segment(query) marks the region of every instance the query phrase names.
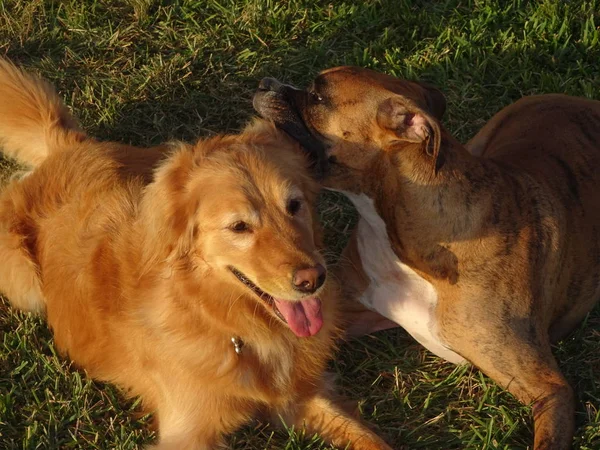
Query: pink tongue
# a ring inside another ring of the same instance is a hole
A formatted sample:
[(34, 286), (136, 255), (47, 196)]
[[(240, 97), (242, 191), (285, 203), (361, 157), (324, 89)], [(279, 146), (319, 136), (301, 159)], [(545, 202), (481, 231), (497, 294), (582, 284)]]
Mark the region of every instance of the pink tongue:
[(301, 301), (293, 301), (274, 299), (276, 307), (285, 319), (291, 330), (299, 337), (307, 337), (315, 335), (321, 328), (323, 324), (323, 320), (321, 310), (321, 302), (319, 298), (314, 297), (305, 299)]

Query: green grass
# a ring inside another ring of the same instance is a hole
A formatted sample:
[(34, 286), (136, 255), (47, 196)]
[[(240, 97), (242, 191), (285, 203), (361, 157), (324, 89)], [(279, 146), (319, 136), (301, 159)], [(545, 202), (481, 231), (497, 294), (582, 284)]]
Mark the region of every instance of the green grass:
[[(500, 108), (526, 94), (560, 92), (600, 99), (600, 2), (595, 1), (375, 0), (307, 1), (180, 1), (0, 0), (0, 53), (53, 81), (92, 135), (145, 145), (173, 138), (190, 139), (196, 136), (239, 129), (252, 114), (251, 97), (259, 79), (267, 74), (302, 86), (320, 69), (341, 64), (364, 65), (399, 76), (430, 81), (445, 91), (448, 101), (447, 127), (465, 142)], [(457, 368), (431, 355), (399, 329), (345, 343), (333, 365), (341, 392), (358, 401), (364, 417), (398, 449), (524, 449), (532, 444), (531, 411), (470, 366)], [(56, 356), (50, 334), (42, 320), (11, 311), (5, 302), (0, 304), (0, 449), (114, 448), (130, 450), (151, 439), (146, 417), (137, 417), (137, 404), (124, 402), (115, 388), (94, 383)], [(600, 450), (600, 311), (597, 307), (577, 333), (556, 347), (556, 356), (578, 396), (575, 448)], [(327, 449), (311, 436), (299, 436), (258, 423), (250, 425), (231, 439), (234, 449)], [(334, 252), (340, 249), (355, 215), (339, 197), (326, 197), (322, 209), (329, 244)], [(0, 180), (16, 168), (6, 161), (0, 163)]]

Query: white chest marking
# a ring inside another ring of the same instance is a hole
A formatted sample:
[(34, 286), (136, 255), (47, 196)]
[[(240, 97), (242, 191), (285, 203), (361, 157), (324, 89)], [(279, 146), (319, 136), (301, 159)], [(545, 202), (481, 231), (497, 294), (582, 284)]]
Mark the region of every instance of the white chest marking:
[(433, 286), (408, 266), (401, 262), (392, 249), (385, 223), (377, 213), (372, 200), (363, 194), (359, 195), (343, 192), (354, 204), (361, 216), (357, 227), (358, 248), (364, 270), (370, 280), (370, 285), (359, 300), (367, 307), (379, 313), (402, 326), (420, 343), (439, 357), (456, 364), (466, 361), (446, 346), (438, 334), (435, 313), (438, 296)]

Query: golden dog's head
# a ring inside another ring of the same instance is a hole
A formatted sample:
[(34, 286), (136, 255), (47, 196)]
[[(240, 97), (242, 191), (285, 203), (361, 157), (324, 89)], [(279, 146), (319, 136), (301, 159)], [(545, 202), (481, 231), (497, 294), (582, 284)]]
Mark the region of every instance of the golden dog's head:
[(200, 142), (192, 149), (186, 146), (174, 154), (157, 173), (156, 178), (164, 204), (159, 207), (168, 220), (165, 228), (171, 231), (175, 245), (170, 251), (171, 257), (180, 264), (189, 264), (189, 272), (198, 273), (199, 285), (218, 282), (223, 300), (222, 309), (226, 312), (235, 304), (234, 314), (256, 314), (257, 308), (286, 323), (298, 337), (312, 336), (318, 332), (323, 322), (319, 295), (326, 280), (325, 262), (319, 251), (320, 235), (314, 209), (318, 187), (309, 175), (306, 158), (297, 142), (268, 122), (258, 120), (239, 135), (219, 137)]
[(431, 166), (432, 173), (437, 172), (445, 160), (440, 144), (442, 131), (439, 122), (445, 110), (445, 97), (435, 88), (419, 83), (400, 79), (370, 70), (356, 67), (338, 67), (321, 72), (307, 90), (300, 90), (270, 78), (263, 79), (254, 98), (254, 107), (264, 117), (273, 120), (276, 124), (298, 140), (310, 154), (319, 169), (327, 174), (324, 182), (326, 186), (360, 192), (360, 181), (372, 174), (374, 166), (384, 160), (392, 166), (405, 163)]

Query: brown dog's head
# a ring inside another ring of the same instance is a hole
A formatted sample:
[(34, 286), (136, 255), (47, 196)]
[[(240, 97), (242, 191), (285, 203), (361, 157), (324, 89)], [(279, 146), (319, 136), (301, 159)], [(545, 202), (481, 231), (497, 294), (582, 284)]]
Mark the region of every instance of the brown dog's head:
[(193, 148), (186, 146), (174, 154), (157, 173), (155, 185), (160, 188), (163, 205), (157, 205), (157, 214), (164, 217), (166, 230), (171, 231), (173, 246), (170, 257), (180, 266), (188, 266), (190, 272), (198, 274), (198, 284), (203, 287), (217, 279), (222, 302), (220, 310), (225, 314), (232, 313), (250, 320), (258, 313), (285, 322), (298, 337), (311, 336), (318, 332), (323, 322), (319, 295), (326, 280), (325, 262), (319, 251), (320, 239), (314, 208), (318, 187), (309, 175), (306, 158), (298, 143), (270, 123), (259, 119), (240, 135), (219, 137), (200, 142)]
[(263, 117), (271, 119), (284, 130), (298, 140), (309, 153), (320, 170), (327, 170), (325, 184), (331, 187), (356, 191), (361, 189), (356, 183), (369, 173), (376, 162), (381, 160), (381, 152), (385, 152), (393, 165), (409, 161), (411, 165), (431, 166), (431, 173), (437, 173), (445, 160), (441, 148), (441, 129), (439, 121), (445, 110), (445, 98), (437, 89), (423, 84), (400, 79), (370, 70), (356, 67), (338, 67), (321, 72), (308, 90), (300, 90), (268, 78), (262, 80), (254, 99), (254, 107)]

